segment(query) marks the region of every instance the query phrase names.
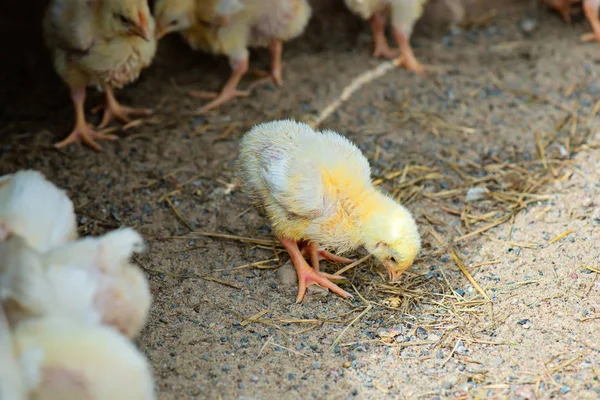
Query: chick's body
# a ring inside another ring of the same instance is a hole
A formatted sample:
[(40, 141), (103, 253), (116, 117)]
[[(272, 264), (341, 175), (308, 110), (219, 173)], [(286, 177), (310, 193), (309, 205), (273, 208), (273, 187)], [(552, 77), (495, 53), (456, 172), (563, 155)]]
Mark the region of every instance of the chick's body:
[(428, 0), (345, 0), (347, 7), (357, 15), (366, 20), (370, 20), (373, 34), (374, 46), (374, 56), (379, 57), (394, 58), (398, 56), (397, 51), (391, 49), (388, 44), (384, 34), (387, 16), (390, 15), (394, 36), (400, 48), (400, 54), (403, 58), (403, 63), (406, 68), (418, 72), (422, 71), (423, 67), (415, 58), (410, 45), (410, 40), (414, 25), (421, 16), (425, 5)]
[(45, 15), (44, 24), (44, 35), (46, 43), (52, 54), (56, 71), (69, 87), (76, 112), (76, 124), (71, 136), (56, 145), (60, 147), (81, 139), (93, 148), (100, 149), (93, 139), (111, 139), (115, 138), (93, 131), (86, 123), (83, 108), (86, 86), (94, 86), (99, 90), (106, 92), (106, 103), (104, 117), (99, 127), (104, 127), (114, 118), (127, 122), (127, 114), (148, 113), (148, 110), (137, 110), (122, 106), (116, 100), (113, 94), (113, 89), (122, 87), (138, 78), (143, 68), (149, 66), (156, 51), (156, 41), (154, 37), (154, 21), (150, 13), (146, 0), (52, 0)]
[[(420, 239), (415, 222), (407, 210), (388, 196), (377, 190), (371, 183), (369, 163), (358, 148), (344, 137), (332, 131), (315, 132), (308, 125), (289, 121), (277, 121), (257, 126), (244, 136), (240, 147), (239, 168), (242, 180), (246, 183), (250, 194), (264, 205), (273, 226), (273, 230), (290, 253), (298, 272), (300, 285), (298, 300), (302, 298), (302, 275), (312, 275), (298, 256), (296, 242), (305, 241), (321, 244), (324, 248), (343, 252), (362, 246), (384, 262), (392, 279), (396, 279), (412, 263), (420, 248)], [(343, 296), (348, 295), (336, 286), (322, 280), (315, 283), (323, 284)], [(309, 255), (314, 269), (318, 271), (318, 260), (309, 248)]]
[[(271, 54), (271, 77), (277, 85), (282, 85), (281, 66), (282, 43), (299, 36), (304, 30), (311, 16), (311, 8), (306, 0), (157, 0), (156, 11), (159, 37), (170, 32), (179, 31), (186, 42), (194, 49), (227, 56), (233, 71), (231, 76), (217, 97), (198, 111), (203, 112), (215, 108), (241, 94), (237, 89), (239, 82), (248, 69), (249, 48), (260, 47), (268, 47)], [(206, 96), (206, 92), (200, 92), (199, 96)]]
[(6, 242), (0, 245), (0, 299), (12, 325), (28, 319), (46, 316), (58, 316), (67, 317), (82, 323), (101, 323), (114, 327), (129, 337), (135, 337), (145, 323), (151, 301), (151, 297), (147, 281), (142, 272), (135, 266), (128, 263), (132, 252), (143, 250), (143, 242), (141, 236), (131, 229), (122, 229), (98, 238), (86, 238), (57, 248), (45, 253), (39, 253), (32, 249), (19, 237), (13, 237)]
[(99, 325), (81, 324), (68, 318), (47, 317), (23, 322), (16, 327), (13, 334), (14, 352), (20, 366), (27, 398), (39, 400), (77, 400), (81, 399), (96, 400), (151, 400), (155, 398), (152, 375), (147, 361), (131, 342), (112, 329)]

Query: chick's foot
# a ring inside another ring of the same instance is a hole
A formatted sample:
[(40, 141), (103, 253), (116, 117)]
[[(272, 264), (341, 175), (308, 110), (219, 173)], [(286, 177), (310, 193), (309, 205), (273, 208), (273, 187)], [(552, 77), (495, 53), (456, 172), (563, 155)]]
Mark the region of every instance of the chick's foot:
[(406, 70), (415, 72), (418, 75), (425, 76), (430, 71), (439, 71), (443, 70), (442, 68), (435, 66), (421, 64), (414, 55), (410, 42), (410, 36), (394, 28), (394, 34), (400, 48), (401, 58), (400, 63)]
[(152, 109), (145, 109), (133, 108), (121, 105), (115, 98), (113, 91), (110, 87), (105, 87), (106, 104), (95, 108), (94, 112), (104, 109), (103, 119), (98, 127), (101, 129), (106, 127), (114, 120), (118, 120), (127, 125), (132, 120), (128, 116), (145, 116), (150, 115), (154, 112)]
[(376, 13), (370, 20), (371, 27), (372, 31), (373, 39), (374, 46), (373, 57), (381, 57), (391, 59), (398, 57), (400, 54), (399, 50), (390, 48), (390, 47), (385, 36), (385, 29), (386, 17), (380, 13)]
[(598, 16), (598, 9), (600, 6), (600, 0), (584, 0), (583, 8), (587, 19), (592, 26), (593, 32), (585, 34), (580, 37), (581, 41), (585, 42), (596, 41), (600, 41), (600, 20)]
[(355, 260), (335, 255), (321, 248), (319, 244), (314, 242), (312, 242), (302, 248), (302, 252), (303, 256), (309, 259), (314, 270), (318, 272), (320, 271), (320, 267), (319, 262), (322, 260), (328, 260), (334, 262), (348, 264)]
[(330, 290), (344, 298), (352, 297), (353, 296), (329, 280), (332, 279), (344, 279), (343, 277), (316, 271), (308, 265), (301, 252), (296, 241), (281, 238), (279, 239), (290, 255), (293, 264), (296, 270), (298, 278), (298, 294), (296, 299), (296, 303), (301, 303), (306, 292), (307, 287), (313, 284), (317, 284)]
[(86, 123), (84, 111), (84, 105), (86, 94), (85, 88), (72, 88), (71, 93), (71, 97), (75, 111), (75, 127), (69, 135), (68, 137), (54, 145), (57, 148), (61, 148), (80, 141), (97, 151), (101, 151), (101, 147), (95, 140), (118, 140), (117, 136), (97, 132)]
[(113, 141), (118, 140), (117, 136), (95, 131), (91, 126), (83, 122), (83, 124), (77, 124), (68, 137), (61, 141), (54, 144), (55, 148), (62, 148), (76, 142), (81, 142), (99, 152), (103, 148), (95, 141), (100, 140), (109, 140)]
[(195, 114), (202, 114), (213, 109), (217, 108), (226, 103), (238, 97), (247, 97), (250, 93), (247, 91), (241, 91), (237, 89), (241, 78), (245, 75), (248, 70), (248, 60), (247, 58), (243, 60), (232, 62), (233, 67), (233, 71), (230, 77), (222, 89), (218, 94), (209, 92), (199, 91), (193, 91), (189, 94), (194, 97), (205, 98), (213, 98), (213, 100), (196, 111)]

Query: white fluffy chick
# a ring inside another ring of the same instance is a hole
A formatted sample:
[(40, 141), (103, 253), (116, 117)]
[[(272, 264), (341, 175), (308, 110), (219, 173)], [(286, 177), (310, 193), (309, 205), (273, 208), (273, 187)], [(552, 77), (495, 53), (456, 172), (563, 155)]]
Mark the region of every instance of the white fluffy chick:
[(69, 318), (46, 317), (22, 322), (14, 329), (13, 336), (14, 353), (19, 365), (24, 384), (25, 392), (29, 399), (44, 400), (150, 400), (155, 398), (153, 377), (147, 360), (130, 341), (111, 328), (99, 325), (82, 324)]
[(22, 237), (30, 247), (38, 251), (44, 252), (77, 238), (77, 227), (73, 204), (65, 192), (47, 180), (41, 173), (31, 170), (24, 170), (11, 175), (0, 177), (0, 244), (11, 235), (17, 235)]
[(0, 296), (12, 325), (24, 319), (49, 315), (69, 317), (82, 323), (101, 323), (112, 326), (130, 338), (137, 335), (145, 323), (151, 302), (151, 296), (147, 280), (139, 268), (129, 263), (132, 253), (142, 251), (144, 246), (142, 237), (132, 229), (127, 228), (115, 231), (98, 238), (85, 238), (42, 254), (31, 249), (17, 236), (0, 245)]
[(0, 399), (17, 400), (26, 400), (25, 391), (21, 374), (20, 367), (17, 361), (13, 346), (13, 337), (3, 311), (2, 307), (0, 307)]

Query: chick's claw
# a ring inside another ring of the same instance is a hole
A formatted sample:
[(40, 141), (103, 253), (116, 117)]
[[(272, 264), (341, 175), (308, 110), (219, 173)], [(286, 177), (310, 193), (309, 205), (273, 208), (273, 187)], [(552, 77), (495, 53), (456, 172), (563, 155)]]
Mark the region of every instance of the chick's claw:
[(320, 247), (318, 243), (312, 242), (302, 248), (302, 254), (310, 260), (311, 264), (315, 271), (320, 271), (319, 261), (324, 260), (328, 260), (334, 262), (348, 264), (354, 261), (354, 260), (348, 258), (335, 255), (327, 251)]
[(298, 294), (296, 299), (296, 303), (301, 303), (306, 292), (307, 287), (313, 284), (317, 284), (328, 289), (344, 298), (352, 297), (352, 295), (342, 289), (331, 281), (331, 279), (345, 279), (344, 277), (337, 275), (333, 275), (317, 271), (310, 267), (304, 258), (302, 253), (298, 247), (297, 242), (289, 239), (279, 239), (290, 255), (293, 264), (296, 270), (298, 278)]
[(100, 129), (104, 128), (110, 124), (115, 119), (125, 124), (131, 123), (130, 115), (137, 116), (144, 116), (151, 115), (154, 111), (151, 109), (140, 109), (121, 105), (114, 96), (112, 89), (106, 87), (106, 104), (95, 108), (92, 112), (97, 112), (104, 108), (104, 112), (102, 120), (99, 126)]
[(102, 148), (95, 140), (109, 140), (113, 141), (118, 140), (118, 136), (103, 133), (101, 132), (97, 132), (87, 124), (83, 123), (75, 127), (68, 137), (61, 141), (54, 144), (55, 148), (62, 148), (76, 142), (81, 142), (99, 152)]

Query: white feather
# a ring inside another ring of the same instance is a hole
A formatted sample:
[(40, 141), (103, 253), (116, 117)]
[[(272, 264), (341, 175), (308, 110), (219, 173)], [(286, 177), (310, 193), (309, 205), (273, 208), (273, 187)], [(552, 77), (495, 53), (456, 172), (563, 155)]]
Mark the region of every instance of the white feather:
[(73, 204), (64, 191), (59, 189), (50, 182), (46, 180), (42, 174), (36, 171), (20, 171), (12, 175), (3, 177), (0, 186), (0, 224), (7, 233), (21, 236), (35, 250), (44, 252), (76, 238), (76, 221)]

